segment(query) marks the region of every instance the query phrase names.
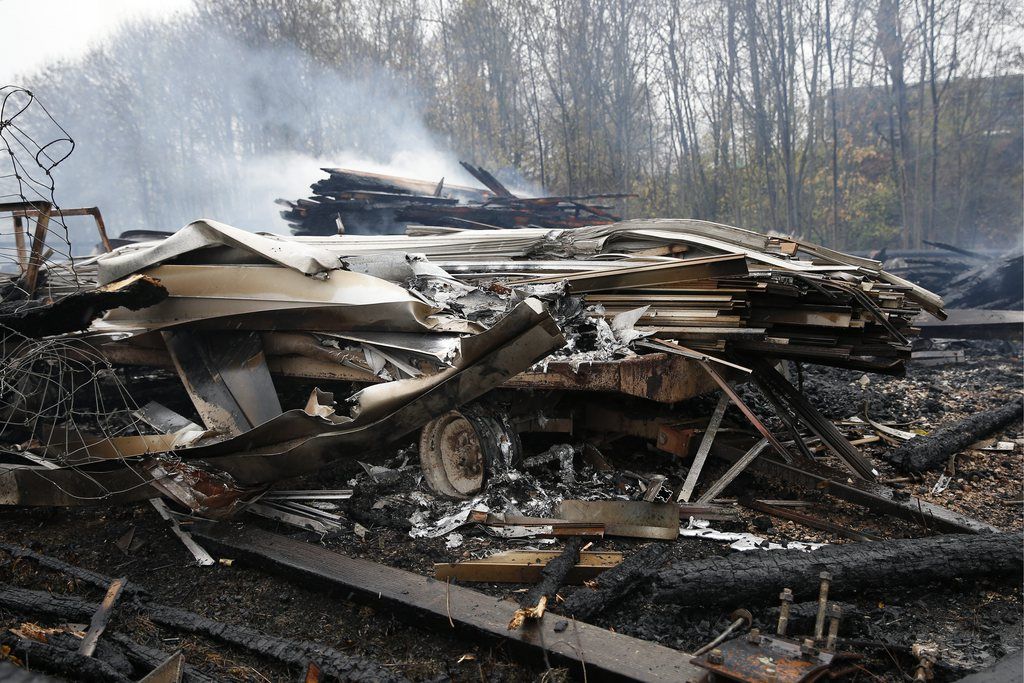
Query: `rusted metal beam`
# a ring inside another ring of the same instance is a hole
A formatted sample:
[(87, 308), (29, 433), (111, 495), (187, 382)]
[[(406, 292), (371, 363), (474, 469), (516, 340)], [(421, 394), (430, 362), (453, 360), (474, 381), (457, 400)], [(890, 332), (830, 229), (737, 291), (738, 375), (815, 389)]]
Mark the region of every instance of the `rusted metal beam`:
[[(76, 208), (58, 209), (57, 212), (60, 217), (92, 216), (105, 251), (109, 253), (113, 248), (108, 236), (106, 232), (105, 223), (100, 210), (98, 207), (85, 207), (81, 208)], [(25, 217), (32, 218), (40, 218), (43, 212), (37, 208), (33, 208), (19, 209), (13, 210), (16, 227), (21, 219)], [(3, 205), (0, 205), (0, 211), (3, 211)]]
[(755, 444), (740, 458), (713, 484), (695, 501), (699, 504), (707, 504), (720, 495), (728, 485), (732, 483), (743, 470), (767, 448), (768, 444), (767, 439), (762, 439)]
[(39, 273), (43, 263), (43, 252), (52, 208), (49, 203), (40, 203), (41, 207), (39, 211), (24, 277), (24, 288), (30, 298), (34, 294), (37, 286)]
[(710, 363), (702, 361), (698, 361), (703, 369), (711, 376), (723, 391), (741, 411), (748, 420), (768, 442), (782, 458), (789, 462), (793, 460), (792, 456), (782, 444), (767, 427), (763, 424), (735, 391), (721, 373)]
[(777, 518), (789, 520), (808, 527), (829, 532), (856, 541), (873, 541), (882, 540), (878, 536), (849, 528), (814, 516), (772, 505), (764, 501), (752, 499), (741, 499), (740, 504), (751, 509), (756, 510)]

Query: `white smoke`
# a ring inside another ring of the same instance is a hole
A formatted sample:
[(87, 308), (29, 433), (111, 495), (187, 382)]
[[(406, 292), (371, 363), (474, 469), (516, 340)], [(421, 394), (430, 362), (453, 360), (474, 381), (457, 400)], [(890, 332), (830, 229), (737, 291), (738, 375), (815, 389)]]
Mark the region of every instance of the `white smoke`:
[(49, 69), (32, 89), (76, 141), (76, 150), (55, 174), (58, 200), (63, 207), (99, 205), (112, 235), (130, 229), (174, 230), (201, 216), (249, 229), (276, 232), (288, 231), (274, 199), (307, 197), (310, 183), (325, 177), (320, 167), (339, 167), (476, 185), (443, 143), (426, 127), (418, 95), (409, 85), (384, 71), (365, 68), (358, 74), (340, 73), (317, 63), (295, 48), (253, 48), (228, 35), (184, 21), (169, 25), (137, 24), (122, 31), (104, 51), (91, 53), (78, 62)]

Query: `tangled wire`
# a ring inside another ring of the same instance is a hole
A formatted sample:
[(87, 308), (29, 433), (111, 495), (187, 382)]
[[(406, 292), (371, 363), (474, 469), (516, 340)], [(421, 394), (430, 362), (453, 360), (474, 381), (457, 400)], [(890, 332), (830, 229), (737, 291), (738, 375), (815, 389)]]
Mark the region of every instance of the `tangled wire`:
[[(86, 286), (75, 266), (68, 229), (55, 196), (54, 170), (73, 152), (76, 143), (31, 91), (15, 86), (0, 87), (0, 477), (7, 470), (31, 468), (43, 477), (53, 468), (74, 468), (84, 477), (92, 479), (87, 465), (97, 459), (88, 452), (101, 444), (110, 457), (118, 458), (117, 438), (151, 431), (137, 416), (138, 407), (119, 374), (89, 341), (89, 334), (66, 337), (31, 338), (4, 324), (4, 318), (17, 315)], [(37, 279), (28, 283), (31, 264)]]

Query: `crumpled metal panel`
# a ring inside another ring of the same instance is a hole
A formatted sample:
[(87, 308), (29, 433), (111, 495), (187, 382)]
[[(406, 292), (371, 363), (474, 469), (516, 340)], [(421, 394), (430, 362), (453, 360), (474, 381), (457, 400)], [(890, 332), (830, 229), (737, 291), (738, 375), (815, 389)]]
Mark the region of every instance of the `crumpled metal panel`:
[[(240, 435), (208, 445), (179, 449), (176, 456), (230, 476), (242, 486), (251, 486), (312, 471), (337, 458), (386, 445), (416, 429), (438, 415), (473, 400), (517, 374), (564, 343), (559, 329), (538, 299), (526, 299), (489, 330), (464, 340), (454, 366), (436, 374), (370, 386), (353, 396), (350, 416), (330, 414), (319, 400), (327, 398), (320, 393), (306, 410), (290, 410)], [(108, 462), (84, 467), (52, 469), (0, 466), (0, 504), (33, 505), (70, 505), (111, 504), (159, 496), (145, 467), (132, 461)]]
[(215, 221), (203, 219), (191, 223), (164, 240), (157, 242), (127, 245), (97, 259), (99, 283), (105, 284), (130, 274), (170, 260), (190, 252), (219, 246), (230, 247), (291, 269), (300, 273), (311, 276), (342, 267), (340, 259), (321, 249), (240, 229)]

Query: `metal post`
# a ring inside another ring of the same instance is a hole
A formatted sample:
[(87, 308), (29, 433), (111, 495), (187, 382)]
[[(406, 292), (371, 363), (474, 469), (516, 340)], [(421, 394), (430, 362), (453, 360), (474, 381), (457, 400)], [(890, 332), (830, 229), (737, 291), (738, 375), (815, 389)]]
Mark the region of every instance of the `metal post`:
[(815, 626), (814, 635), (815, 641), (819, 641), (823, 638), (826, 613), (828, 606), (827, 602), (830, 583), (832, 576), (828, 571), (823, 571), (818, 575), (821, 580), (819, 596), (819, 603)]

